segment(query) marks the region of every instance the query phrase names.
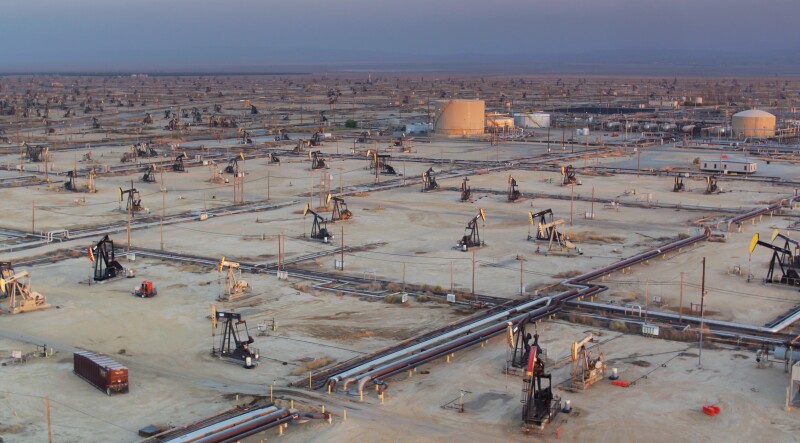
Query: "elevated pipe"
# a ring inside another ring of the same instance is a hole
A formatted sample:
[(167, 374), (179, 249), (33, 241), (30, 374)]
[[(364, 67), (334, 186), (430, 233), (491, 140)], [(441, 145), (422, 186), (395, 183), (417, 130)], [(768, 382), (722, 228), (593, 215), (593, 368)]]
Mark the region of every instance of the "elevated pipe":
[[(539, 319), (558, 311), (565, 301), (589, 295), (607, 289), (603, 286), (585, 284), (591, 280), (602, 276), (706, 239), (712, 233), (707, 227), (703, 233), (684, 239), (676, 241), (658, 248), (651, 249), (593, 271), (588, 272), (567, 280), (563, 284), (573, 289), (558, 294), (546, 297), (547, 302), (545, 306), (534, 311), (517, 316), (510, 320), (511, 324)], [(357, 380), (359, 391), (363, 392), (365, 384), (380, 377), (387, 377), (472, 345), (505, 331), (506, 324), (498, 324), (439, 345), (423, 352), (396, 360), (400, 356), (407, 355), (410, 351), (383, 356), (380, 363), (376, 360), (360, 367), (372, 367), (365, 373), (351, 371), (344, 387), (345, 391), (350, 383)], [(496, 319), (508, 316), (524, 308), (520, 307), (492, 316)], [(452, 336), (472, 328), (477, 324), (470, 324), (448, 334)], [(329, 386), (333, 387), (342, 377), (338, 376), (329, 379)], [(375, 364), (397, 360), (383, 366), (375, 367)], [(431, 344), (430, 341), (417, 345), (417, 349), (424, 344)], [(436, 341), (441, 341), (444, 337), (437, 337)]]

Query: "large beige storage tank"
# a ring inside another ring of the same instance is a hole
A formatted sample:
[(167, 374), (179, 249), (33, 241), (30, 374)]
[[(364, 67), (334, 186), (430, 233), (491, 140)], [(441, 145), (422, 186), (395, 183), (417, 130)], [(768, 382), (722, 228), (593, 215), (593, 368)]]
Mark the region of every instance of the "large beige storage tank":
[(746, 110), (733, 115), (732, 120), (733, 132), (735, 136), (754, 137), (760, 137), (764, 138), (771, 137), (775, 135), (776, 120), (775, 116), (767, 112), (759, 110)]
[(434, 127), (435, 132), (439, 134), (456, 136), (465, 135), (479, 135), (484, 133), (485, 103), (483, 100), (476, 100), (458, 99), (439, 102)]

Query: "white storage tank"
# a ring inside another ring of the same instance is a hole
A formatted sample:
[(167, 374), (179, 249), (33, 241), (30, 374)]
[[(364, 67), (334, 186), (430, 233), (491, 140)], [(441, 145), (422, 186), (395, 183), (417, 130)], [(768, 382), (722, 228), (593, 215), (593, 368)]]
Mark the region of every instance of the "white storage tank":
[(507, 128), (515, 128), (515, 123), (514, 118), (506, 115), (500, 114), (486, 114), (486, 127)]
[(473, 135), (479, 135), (484, 133), (485, 113), (485, 101), (476, 99), (457, 99), (453, 100), (439, 101), (434, 125), (436, 133), (450, 136)]
[(514, 123), (516, 127), (531, 128), (550, 128), (551, 119), (550, 114), (544, 113), (516, 113), (514, 116)]
[(733, 115), (732, 122), (734, 135), (745, 137), (755, 137), (766, 138), (775, 136), (776, 117), (768, 112), (753, 109), (740, 112)]

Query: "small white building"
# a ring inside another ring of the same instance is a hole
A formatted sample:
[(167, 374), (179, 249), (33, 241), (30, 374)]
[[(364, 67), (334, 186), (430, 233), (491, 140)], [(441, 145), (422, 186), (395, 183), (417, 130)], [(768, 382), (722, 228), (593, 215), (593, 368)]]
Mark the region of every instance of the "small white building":
[(723, 174), (742, 174), (746, 175), (755, 173), (757, 169), (757, 163), (743, 160), (732, 160), (723, 156), (715, 158), (707, 158), (702, 160), (700, 164), (701, 171), (722, 173)]
[(409, 135), (414, 134), (426, 134), (432, 131), (433, 127), (430, 123), (409, 123), (405, 125), (405, 133)]

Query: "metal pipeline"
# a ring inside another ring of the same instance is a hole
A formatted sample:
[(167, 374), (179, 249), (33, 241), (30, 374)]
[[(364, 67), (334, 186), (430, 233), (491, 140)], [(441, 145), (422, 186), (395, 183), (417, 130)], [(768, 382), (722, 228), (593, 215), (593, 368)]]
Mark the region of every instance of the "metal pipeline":
[(508, 316), (520, 311), (528, 309), (542, 303), (551, 304), (551, 299), (547, 297), (538, 299), (488, 317), (479, 320), (452, 331), (433, 338), (429, 340), (406, 348), (396, 353), (391, 354), (363, 364), (336, 375), (328, 380), (328, 385), (332, 388), (340, 381), (345, 380), (345, 389), (348, 384), (355, 380), (355, 376), (366, 371), (369, 371), (377, 365), (388, 362), (401, 356), (410, 354), (416, 351), (425, 349), (433, 343), (448, 339), (485, 324), (502, 319), (505, 320)]
[(236, 428), (240, 426), (252, 423), (256, 421), (261, 423), (283, 417), (290, 412), (286, 409), (273, 406), (247, 412), (197, 430), (188, 433), (170, 440), (167, 442), (177, 443), (217, 442), (222, 440), (214, 440), (213, 438), (226, 432), (230, 429)]
[[(363, 388), (368, 381), (387, 377), (417, 366), (464, 348), (472, 346), (504, 331), (508, 323), (517, 324), (522, 321), (530, 321), (545, 317), (559, 310), (565, 301), (587, 296), (605, 290), (605, 286), (585, 284), (591, 280), (602, 276), (706, 239), (712, 233), (707, 227), (703, 233), (643, 252), (601, 268), (567, 280), (563, 284), (573, 289), (537, 300), (538, 301), (546, 300), (545, 306), (512, 318), (503, 323), (490, 326), (481, 330), (447, 342), (416, 354), (397, 359), (400, 356), (406, 355), (435, 340), (436, 342), (449, 338), (443, 335), (433, 340), (416, 345), (414, 350), (409, 348), (403, 352), (386, 356), (350, 371), (344, 386), (345, 391), (350, 383), (357, 380), (359, 392), (363, 392)], [(447, 334), (451, 336), (470, 330), (480, 324), (485, 324), (492, 320), (509, 316), (536, 305), (532, 303), (523, 305), (458, 329)], [(328, 380), (331, 388), (342, 378), (341, 374)], [(395, 360), (382, 366), (375, 365)], [(363, 371), (366, 366), (367, 372)]]
[(744, 221), (764, 214), (768, 212), (772, 212), (780, 209), (790, 203), (798, 200), (799, 196), (795, 196), (788, 199), (783, 199), (771, 205), (753, 210), (746, 213), (723, 221), (725, 223), (727, 223), (727, 230), (730, 231), (730, 226), (734, 224), (740, 224)]
[[(800, 309), (796, 309), (792, 314), (785, 317), (777, 324), (770, 326), (757, 326), (704, 318), (703, 321), (704, 325), (735, 329), (752, 333), (776, 334), (800, 319)], [(595, 309), (626, 313), (626, 308), (621, 306), (616, 306), (593, 302), (583, 301), (569, 301), (569, 303), (578, 306), (586, 306)], [(661, 318), (671, 320), (680, 320), (681, 317), (677, 314), (666, 312), (648, 312), (648, 316), (656, 318)], [(699, 324), (701, 321), (701, 317), (683, 315), (682, 320), (686, 322)]]

